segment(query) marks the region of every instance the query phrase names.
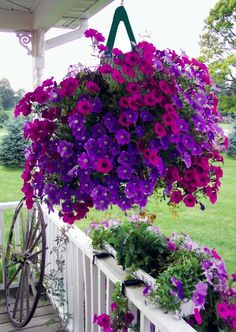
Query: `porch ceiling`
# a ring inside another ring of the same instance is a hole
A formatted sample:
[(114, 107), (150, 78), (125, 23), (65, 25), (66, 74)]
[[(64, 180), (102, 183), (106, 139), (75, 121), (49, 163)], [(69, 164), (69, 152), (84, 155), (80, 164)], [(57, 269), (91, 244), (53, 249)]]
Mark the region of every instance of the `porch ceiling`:
[(30, 31), (42, 29), (46, 31), (53, 27), (72, 29), (78, 28), (81, 19), (88, 19), (114, 0), (0, 0), (0, 31)]

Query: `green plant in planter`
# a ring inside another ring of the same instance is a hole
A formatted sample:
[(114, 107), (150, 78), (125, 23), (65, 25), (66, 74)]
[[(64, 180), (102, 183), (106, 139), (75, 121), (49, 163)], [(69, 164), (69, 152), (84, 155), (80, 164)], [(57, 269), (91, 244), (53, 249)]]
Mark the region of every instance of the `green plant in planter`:
[(165, 264), (165, 260), (168, 255), (167, 249), (167, 245), (165, 239), (162, 235), (154, 233), (153, 231), (148, 230), (149, 225), (143, 222), (138, 223), (125, 223), (119, 228), (111, 228), (110, 230), (111, 236), (107, 242), (114, 247), (117, 252), (117, 259), (119, 264), (126, 268), (134, 269), (141, 268), (151, 274), (156, 275), (157, 271), (162, 270)]
[(172, 258), (171, 263), (168, 268), (159, 275), (156, 280), (156, 284), (157, 288), (152, 292), (151, 297), (153, 299), (165, 310), (170, 311), (180, 310), (181, 302), (184, 300), (190, 300), (192, 297), (198, 277), (202, 274), (200, 262), (194, 253), (182, 250), (179, 250)]

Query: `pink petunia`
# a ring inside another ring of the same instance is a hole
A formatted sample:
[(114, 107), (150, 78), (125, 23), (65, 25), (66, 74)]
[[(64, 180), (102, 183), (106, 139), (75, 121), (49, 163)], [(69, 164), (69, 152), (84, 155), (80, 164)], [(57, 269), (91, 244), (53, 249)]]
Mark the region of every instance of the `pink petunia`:
[(170, 201), (173, 203), (177, 204), (181, 202), (183, 198), (183, 196), (180, 190), (176, 190), (172, 192), (170, 197)]
[(137, 52), (132, 51), (125, 54), (125, 62), (130, 66), (134, 66), (138, 63), (139, 59), (139, 56)]
[(145, 95), (143, 101), (144, 99), (144, 103), (146, 106), (153, 107), (157, 104), (157, 100), (154, 94), (153, 93), (149, 93)]
[(200, 312), (198, 308), (195, 308), (194, 311), (194, 316), (196, 321), (198, 325), (201, 325), (202, 323), (202, 318)]
[(80, 100), (77, 104), (77, 110), (80, 114), (85, 115), (89, 114), (90, 112), (91, 114), (92, 108), (92, 104), (87, 100)]
[(95, 94), (99, 92), (100, 90), (100, 88), (97, 83), (96, 83), (92, 81), (88, 81), (86, 84), (86, 87), (90, 92)]
[(97, 323), (98, 325), (104, 328), (109, 328), (110, 326), (110, 316), (104, 313), (96, 317)]
[(183, 201), (185, 205), (185, 206), (190, 207), (194, 207), (196, 203), (196, 198), (191, 194), (187, 194), (183, 200)]
[(96, 171), (100, 172), (101, 173), (109, 173), (112, 169), (113, 167), (111, 161), (110, 162), (109, 158), (98, 158), (95, 164), (95, 167)]
[(154, 130), (157, 136), (161, 138), (167, 135), (167, 133), (164, 126), (157, 122), (156, 124), (155, 122)]
[(140, 91), (140, 85), (138, 83), (134, 82), (129, 82), (126, 87), (126, 89), (130, 94), (139, 93)]
[(230, 315), (229, 311), (228, 304), (224, 303), (218, 303), (217, 306), (217, 312), (219, 316), (225, 320), (227, 320)]
[(122, 66), (122, 70), (124, 73), (125, 74), (130, 77), (133, 78), (135, 77), (135, 73), (130, 66), (129, 66), (125, 64)]
[(215, 259), (220, 260), (221, 260), (221, 257), (218, 253), (215, 248), (213, 249), (212, 250), (212, 254)]
[(109, 64), (106, 64), (99, 66), (98, 71), (103, 74), (111, 74), (113, 70), (113, 69)]
[(122, 84), (126, 81), (125, 80), (121, 73), (116, 69), (113, 69), (111, 74), (113, 81), (114, 79), (117, 83)]

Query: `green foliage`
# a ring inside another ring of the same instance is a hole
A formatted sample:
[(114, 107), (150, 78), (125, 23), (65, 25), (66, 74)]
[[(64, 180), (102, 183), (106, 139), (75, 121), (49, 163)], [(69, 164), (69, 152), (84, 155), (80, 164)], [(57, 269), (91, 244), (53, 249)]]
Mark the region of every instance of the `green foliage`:
[(107, 229), (100, 227), (94, 230), (89, 234), (92, 238), (92, 243), (99, 247), (103, 247), (105, 241), (111, 245), (116, 250), (117, 254), (116, 256), (118, 263), (127, 269), (134, 270), (141, 268), (145, 271), (147, 271), (154, 277), (164, 268), (166, 259), (169, 254), (164, 236), (156, 233), (148, 229), (150, 225), (144, 222), (139, 222), (133, 223), (129, 222), (125, 222), (118, 226), (114, 226), (109, 229)]
[[(116, 283), (112, 294), (112, 299), (114, 307), (112, 309), (110, 316), (111, 321), (111, 325), (115, 332), (116, 331), (125, 331), (129, 328), (132, 328), (132, 331), (138, 331), (136, 326), (132, 325), (132, 318), (133, 316), (130, 311), (129, 304), (127, 297), (122, 293), (122, 287), (120, 283)], [(131, 315), (131, 320), (127, 319), (127, 315)]]
[(3, 128), (5, 124), (9, 118), (9, 114), (8, 116), (7, 112), (3, 111), (0, 110), (0, 128)]
[(1, 107), (4, 109), (6, 109), (14, 107), (15, 103), (15, 94), (13, 89), (11, 88), (9, 80), (5, 78), (2, 78), (0, 81), (0, 93)]
[(222, 115), (235, 114), (236, 114), (236, 94), (232, 94), (234, 95), (222, 95), (218, 96), (219, 102), (219, 111), (220, 111)]
[(24, 138), (23, 135), (23, 126), (25, 122), (26, 121), (19, 118), (17, 119), (13, 119), (6, 125), (7, 131), (6, 135), (4, 135), (0, 148), (0, 163), (3, 165), (11, 167), (22, 167), (24, 164), (25, 159), (24, 156), (24, 150), (28, 144)]
[(228, 155), (236, 157), (236, 121), (233, 128), (233, 129), (229, 136), (229, 144)]
[(202, 273), (202, 271), (199, 259), (193, 251), (179, 250), (173, 254), (171, 263), (167, 269), (158, 276), (156, 280), (156, 284), (157, 288), (151, 293), (151, 298), (155, 299), (161, 307), (168, 311), (180, 310), (181, 301), (176, 296), (175, 301), (171, 293), (175, 288), (171, 281), (172, 277), (174, 277), (182, 282), (183, 288), (184, 299), (190, 300), (194, 291), (196, 282), (198, 278)]
[[(236, 0), (219, 0), (210, 12), (208, 17), (205, 22), (204, 32), (200, 39), (201, 53), (200, 60), (204, 62), (208, 65), (211, 76), (220, 89), (220, 109), (223, 114), (235, 112), (236, 77), (235, 75), (236, 71), (236, 37), (235, 33), (236, 23)], [(232, 105), (235, 106), (228, 107)]]

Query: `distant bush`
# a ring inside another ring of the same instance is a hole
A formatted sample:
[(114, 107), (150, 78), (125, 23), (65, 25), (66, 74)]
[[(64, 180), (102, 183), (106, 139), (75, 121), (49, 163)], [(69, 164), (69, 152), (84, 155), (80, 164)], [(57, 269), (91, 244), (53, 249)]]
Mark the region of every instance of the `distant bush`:
[(25, 120), (20, 118), (16, 119), (13, 119), (6, 124), (7, 132), (4, 136), (1, 143), (0, 150), (0, 164), (10, 167), (22, 167), (25, 161), (24, 154), (24, 150), (27, 145), (27, 143), (23, 136), (23, 127)]
[(236, 123), (235, 121), (234, 126), (229, 136), (229, 145), (228, 154), (231, 156), (235, 156), (236, 158)]
[(9, 115), (7, 114), (8, 113), (2, 110), (0, 110), (0, 128), (2, 128), (6, 125), (5, 124), (9, 118)]

